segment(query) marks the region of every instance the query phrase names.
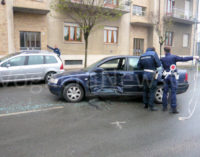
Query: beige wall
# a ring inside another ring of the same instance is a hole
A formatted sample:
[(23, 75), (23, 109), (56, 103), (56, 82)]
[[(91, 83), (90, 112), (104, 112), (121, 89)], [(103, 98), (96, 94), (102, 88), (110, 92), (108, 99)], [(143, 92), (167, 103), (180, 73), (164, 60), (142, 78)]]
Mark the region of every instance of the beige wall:
[[(110, 55), (115, 55), (124, 54), (128, 55), (129, 53), (129, 42), (130, 18), (130, 14), (126, 14), (124, 15), (118, 19), (111, 21), (101, 22), (98, 26), (94, 27), (89, 37), (88, 54), (93, 56), (98, 55), (103, 55), (101, 56)], [(80, 55), (84, 55), (84, 46), (85, 48), (84, 40), (81, 41), (83, 42), (68, 42), (64, 41), (64, 23), (75, 23), (69, 17), (62, 15), (58, 15), (51, 13), (53, 14), (49, 14), (48, 21), (48, 44), (54, 46), (56, 43), (61, 50), (63, 55), (74, 55), (78, 56)], [(111, 26), (118, 27), (118, 43), (116, 44), (108, 44), (104, 43), (104, 26)], [(84, 39), (83, 37), (82, 35), (82, 39)], [(78, 57), (73, 57), (76, 58)]]
[(38, 0), (14, 0), (14, 6), (17, 7), (33, 8), (38, 9), (47, 9), (48, 7), (48, 0), (40, 0), (42, 1)]
[(7, 7), (6, 5), (2, 6), (4, 5), (0, 5), (0, 55), (4, 55), (8, 53), (8, 27), (7, 12)]
[(149, 28), (144, 26), (140, 26), (132, 25), (130, 33), (131, 34), (130, 37), (130, 54), (133, 55), (134, 43), (134, 38), (137, 38), (144, 39), (144, 49), (145, 51), (148, 45), (148, 30)]
[(48, 38), (47, 29), (47, 20), (46, 15), (29, 14), (19, 13), (15, 13), (14, 16), (14, 33), (15, 45), (16, 51), (19, 51), (20, 49), (20, 31), (26, 31), (41, 32), (41, 49), (47, 49), (47, 36)]
[[(192, 46), (192, 39), (193, 41), (192, 34), (192, 27), (191, 25), (187, 25), (176, 23), (174, 23), (172, 28), (167, 30), (174, 32), (174, 37), (173, 41), (172, 52), (177, 55), (189, 55), (191, 54)], [(189, 34), (189, 47), (185, 48), (183, 46), (183, 35), (185, 34)]]

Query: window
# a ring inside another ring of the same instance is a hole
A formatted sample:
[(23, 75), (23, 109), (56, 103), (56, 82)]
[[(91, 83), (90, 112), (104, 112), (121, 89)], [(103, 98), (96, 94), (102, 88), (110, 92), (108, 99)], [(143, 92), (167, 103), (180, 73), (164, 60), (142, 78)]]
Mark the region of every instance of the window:
[(44, 57), (40, 55), (32, 55), (34, 56), (29, 56), (28, 63), (28, 65), (34, 65), (43, 64), (44, 62)]
[(128, 71), (132, 71), (137, 69), (138, 67), (137, 66), (139, 59), (137, 58), (129, 58), (128, 61)]
[(48, 64), (57, 63), (57, 61), (55, 57), (53, 56), (45, 56), (45, 64)]
[(82, 65), (83, 63), (83, 61), (81, 60), (65, 60), (65, 65)]
[(172, 32), (166, 32), (165, 37), (166, 38), (165, 41), (165, 45), (168, 46), (172, 46), (173, 44), (173, 37), (174, 33)]
[(2, 67), (6, 67), (9, 63), (10, 66), (22, 66), (26, 63), (25, 62), (26, 57), (24, 56), (21, 56), (13, 58), (6, 62), (2, 64)]
[(40, 50), (41, 48), (41, 36), (40, 32), (22, 32), (24, 31), (20, 32), (20, 49), (23, 50)]
[(174, 6), (175, 6), (175, 0), (167, 0), (167, 4), (166, 13), (170, 15), (171, 14), (172, 14)]
[(65, 23), (64, 30), (64, 40), (67, 41), (79, 41), (79, 43), (82, 39), (82, 33), (80, 28), (77, 24), (73, 24), (70, 23), (66, 24)]
[(104, 42), (107, 43), (117, 43), (118, 33), (118, 28), (116, 27), (104, 27)]
[(183, 37), (183, 47), (188, 47), (189, 45), (189, 34), (184, 34)]
[(144, 7), (134, 5), (133, 7), (133, 11), (132, 14), (134, 15), (141, 16), (145, 16), (146, 8)]
[(118, 0), (104, 0), (104, 5), (107, 6), (117, 6), (118, 4)]
[(114, 59), (102, 64), (103, 65), (98, 66), (104, 69), (105, 70), (111, 71), (112, 70), (124, 70), (125, 68), (125, 58), (121, 58), (117, 59)]
[(135, 56), (141, 56), (139, 55), (143, 54), (144, 50), (144, 39), (136, 38), (134, 38), (134, 43), (133, 46), (134, 44), (133, 53)]

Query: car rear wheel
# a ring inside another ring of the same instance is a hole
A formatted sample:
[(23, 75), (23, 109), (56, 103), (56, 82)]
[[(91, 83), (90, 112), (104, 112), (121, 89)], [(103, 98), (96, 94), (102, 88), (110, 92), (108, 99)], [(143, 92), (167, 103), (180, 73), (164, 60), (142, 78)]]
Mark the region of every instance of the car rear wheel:
[(64, 99), (69, 102), (78, 102), (82, 100), (84, 96), (84, 92), (82, 87), (78, 84), (74, 83), (72, 83), (68, 84), (68, 85), (64, 87), (63, 94)]
[(163, 86), (158, 86), (157, 90), (156, 88), (155, 97), (155, 102), (161, 104), (162, 104), (163, 92)]
[(49, 83), (48, 82), (56, 72), (48, 72), (45, 77), (45, 83)]

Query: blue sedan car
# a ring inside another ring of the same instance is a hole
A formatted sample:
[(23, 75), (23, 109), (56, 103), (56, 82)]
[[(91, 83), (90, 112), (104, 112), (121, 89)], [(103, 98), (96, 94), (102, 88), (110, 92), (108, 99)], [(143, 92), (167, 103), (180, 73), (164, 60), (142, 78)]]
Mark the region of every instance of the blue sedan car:
[[(84, 69), (77, 70), (73, 71), (67, 71), (63, 73), (54, 75), (54, 77), (50, 80), (48, 84), (50, 92), (55, 95), (62, 97), (69, 102), (77, 102), (81, 101), (84, 97), (95, 96), (138, 96), (143, 94), (143, 80), (142, 75), (143, 71), (142, 71), (137, 68), (137, 64), (140, 57), (134, 56), (114, 56), (112, 57), (108, 57), (101, 60)], [(177, 94), (186, 92), (189, 86), (188, 81), (188, 75), (185, 70), (179, 70), (180, 77), (178, 81)], [(159, 68), (158, 70), (160, 74), (158, 78), (158, 85), (157, 90), (155, 96), (155, 100), (158, 104), (162, 102), (163, 86), (163, 81), (161, 76), (162, 68)]]

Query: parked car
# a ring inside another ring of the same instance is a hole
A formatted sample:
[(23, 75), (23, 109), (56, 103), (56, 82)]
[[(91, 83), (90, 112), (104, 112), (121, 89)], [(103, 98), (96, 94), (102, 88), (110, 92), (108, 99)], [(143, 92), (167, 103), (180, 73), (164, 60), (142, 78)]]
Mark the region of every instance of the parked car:
[[(61, 74), (54, 75), (50, 80), (48, 84), (50, 92), (57, 96), (62, 97), (69, 102), (77, 102), (81, 101), (84, 97), (91, 96), (129, 96), (142, 95), (143, 93), (142, 76), (143, 72), (137, 68), (137, 64), (140, 57), (132, 56), (115, 56), (113, 57), (109, 57), (101, 60), (93, 64), (87, 68), (73, 71), (67, 71)], [(188, 81), (188, 73), (184, 70), (179, 70), (180, 78), (179, 76), (177, 92), (178, 94), (186, 92), (189, 86)], [(159, 68), (158, 87), (156, 91), (155, 98), (156, 103), (162, 103), (163, 85), (163, 80), (161, 76), (162, 68)]]
[(2, 58), (0, 58), (0, 82), (2, 83), (7, 82), (24, 81), (41, 80), (45, 80), (47, 83), (50, 78), (51, 78), (53, 74), (60, 73), (64, 71), (63, 64), (60, 58), (55, 54), (51, 52), (43, 51), (22, 51), (24, 52), (14, 53), (6, 56)]

